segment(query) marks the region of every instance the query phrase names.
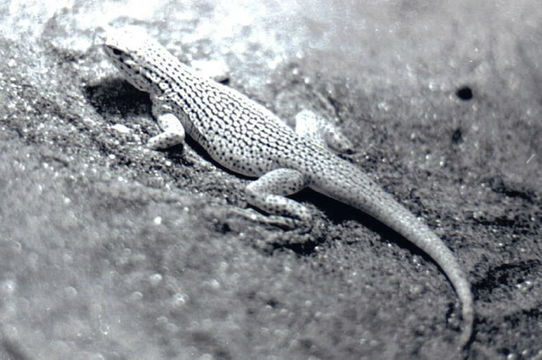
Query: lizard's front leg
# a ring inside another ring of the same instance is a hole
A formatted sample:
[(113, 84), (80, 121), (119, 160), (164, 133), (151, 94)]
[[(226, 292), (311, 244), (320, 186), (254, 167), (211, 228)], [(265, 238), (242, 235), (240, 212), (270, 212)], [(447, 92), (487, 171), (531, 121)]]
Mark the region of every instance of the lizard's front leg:
[(303, 110), (296, 115), (295, 119), (296, 123), (295, 130), (298, 135), (309, 137), (323, 146), (328, 148), (337, 153), (343, 153), (352, 149), (353, 145), (346, 136), (342, 133), (338, 127), (320, 115), (308, 110)]
[(165, 98), (158, 96), (151, 96), (152, 104), (152, 113), (162, 131), (163, 132), (149, 139), (147, 146), (153, 149), (165, 149), (183, 143), (185, 138), (185, 130), (177, 114), (175, 114)]
[(310, 211), (306, 207), (295, 201), (284, 196), (293, 194), (303, 189), (307, 184), (307, 179), (302, 173), (296, 170), (283, 168), (270, 171), (251, 183), (246, 187), (247, 201), (252, 205), (270, 214), (275, 215), (270, 222), (287, 227), (293, 227), (296, 220), (304, 223), (308, 223), (311, 217)]

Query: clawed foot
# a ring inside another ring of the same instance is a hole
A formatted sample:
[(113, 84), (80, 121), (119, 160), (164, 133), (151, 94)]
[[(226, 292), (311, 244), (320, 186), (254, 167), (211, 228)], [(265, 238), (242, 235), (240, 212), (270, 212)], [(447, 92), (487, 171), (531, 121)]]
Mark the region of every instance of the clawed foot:
[(340, 154), (353, 151), (353, 144), (341, 131), (337, 126), (327, 119), (320, 115), (310, 110), (303, 110), (297, 114), (295, 118), (296, 122), (296, 133), (304, 137), (310, 138), (314, 141), (334, 152)]
[(223, 61), (217, 60), (193, 60), (191, 66), (203, 75), (212, 79), (218, 82), (225, 82), (229, 80), (230, 76), (230, 69), (227, 64)]
[(309, 232), (312, 226), (310, 221), (290, 217), (275, 215), (265, 215), (260, 213), (253, 209), (241, 209), (238, 208), (228, 211), (233, 215), (239, 216), (247, 219), (253, 222), (261, 223), (267, 225), (279, 227), (285, 230), (297, 230), (303, 232)]

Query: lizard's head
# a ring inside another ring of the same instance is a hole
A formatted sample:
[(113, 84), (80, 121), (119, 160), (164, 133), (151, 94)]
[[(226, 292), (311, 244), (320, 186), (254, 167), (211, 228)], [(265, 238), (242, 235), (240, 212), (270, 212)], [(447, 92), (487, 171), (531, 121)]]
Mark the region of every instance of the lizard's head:
[(162, 77), (162, 68), (160, 63), (162, 55), (168, 52), (158, 43), (152, 39), (140, 29), (136, 28), (126, 28), (124, 29), (108, 29), (102, 37), (104, 51), (118, 69), (119, 68), (128, 81), (137, 88), (143, 91), (148, 91), (159, 90), (159, 84)]

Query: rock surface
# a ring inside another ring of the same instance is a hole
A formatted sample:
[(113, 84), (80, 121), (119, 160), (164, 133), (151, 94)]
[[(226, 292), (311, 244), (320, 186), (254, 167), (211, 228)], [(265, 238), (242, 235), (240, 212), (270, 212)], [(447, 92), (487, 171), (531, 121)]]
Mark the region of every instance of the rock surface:
[(432, 359), (457, 357), (452, 344), (458, 335), (460, 306), (453, 290), (436, 264), (407, 242), (359, 212), (306, 190), (295, 197), (313, 209), (315, 220), (311, 233), (289, 232), (231, 216), (233, 209), (246, 207), (242, 188), (249, 181), (218, 167), (195, 145), (155, 153), (141, 146), (158, 130), (150, 115), (150, 99), (123, 81), (93, 40), (105, 26), (140, 25), (184, 61), (208, 60), (226, 62), (231, 70), (229, 85), (262, 103), (289, 122), (301, 108), (314, 109), (337, 121), (356, 145), (356, 152), (348, 156), (411, 210), (425, 219), (457, 255), (472, 281), (477, 319), (473, 342), (465, 355), (472, 359), (542, 359), (542, 179), (542, 8), (535, 2), (456, 1), (444, 6), (431, 1), (319, 1), (306, 2), (200, 1), (195, 2), (67, 1), (50, 5), (6, 0), (0, 7), (0, 257), (0, 359)]

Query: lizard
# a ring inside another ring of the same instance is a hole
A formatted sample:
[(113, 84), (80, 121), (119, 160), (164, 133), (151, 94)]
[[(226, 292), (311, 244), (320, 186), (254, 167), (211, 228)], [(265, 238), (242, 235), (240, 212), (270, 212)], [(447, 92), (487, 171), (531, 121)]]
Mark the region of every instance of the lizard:
[(232, 88), (215, 81), (181, 62), (164, 47), (144, 32), (124, 29), (108, 30), (101, 35), (104, 52), (130, 84), (149, 94), (152, 102), (152, 114), (163, 132), (150, 138), (147, 144), (152, 149), (162, 149), (184, 143), (187, 134), (201, 146), (215, 162), (234, 172), (255, 179), (245, 187), (247, 202), (254, 207), (289, 224), (310, 222), (311, 214), (307, 207), (287, 196), (308, 187), (318, 192), (364, 212), (398, 233), (430, 256), (443, 271), (454, 288), (462, 305), (463, 324), (456, 344), (459, 351), (465, 349), (472, 336), (474, 317), (473, 297), (468, 279), (454, 254), (430, 228), (380, 187), (354, 163), (335, 155), (349, 146), (347, 138), (334, 126), (322, 121), (320, 116), (309, 110), (304, 110), (296, 116), (295, 131), (267, 108)]

